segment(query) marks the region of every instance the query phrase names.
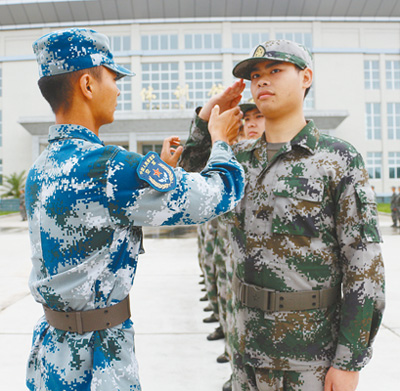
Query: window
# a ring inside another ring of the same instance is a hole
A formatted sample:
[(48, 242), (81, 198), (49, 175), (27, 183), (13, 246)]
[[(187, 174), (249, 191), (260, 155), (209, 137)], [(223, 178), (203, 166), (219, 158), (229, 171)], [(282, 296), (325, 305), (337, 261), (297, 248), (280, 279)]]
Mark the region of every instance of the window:
[(382, 153), (380, 152), (367, 152), (367, 159), (366, 164), (368, 173), (370, 178), (373, 179), (380, 179), (382, 176)]
[(2, 112), (0, 109), (0, 147), (2, 147)]
[(110, 39), (110, 48), (112, 52), (116, 52), (127, 51), (131, 50), (131, 37), (129, 36), (111, 36)]
[(0, 64), (0, 98), (2, 95), (2, 68)]
[(293, 33), (290, 32), (286, 33), (276, 33), (276, 39), (284, 39), (296, 42), (297, 43), (304, 45), (306, 47), (311, 50), (312, 46), (312, 34), (310, 33), (303, 33), (299, 32), (297, 33), (291, 32)]
[(141, 48), (146, 51), (149, 50), (159, 51), (160, 50), (169, 50), (178, 49), (178, 34), (165, 34), (163, 35), (142, 35), (141, 40)]
[(395, 139), (400, 140), (400, 103), (387, 103), (387, 114), (388, 134), (388, 138), (391, 139)]
[(142, 154), (145, 155), (149, 152), (153, 151), (159, 154), (161, 154), (162, 146), (162, 144), (157, 144), (153, 143), (155, 144), (143, 144), (142, 147)]
[(3, 163), (1, 158), (0, 160), (0, 185), (4, 184), (3, 183)]
[(222, 62), (204, 61), (206, 62), (185, 62), (185, 79), (189, 89), (189, 98), (186, 104), (186, 108), (193, 108), (204, 105), (218, 88), (222, 90)]
[(364, 83), (365, 89), (371, 90), (372, 89), (379, 89), (380, 87), (379, 65), (379, 61), (375, 60), (365, 60), (364, 63)]
[(366, 103), (366, 120), (367, 140), (376, 140), (381, 139), (381, 114), (380, 103)]
[[(132, 85), (131, 78), (129, 77), (124, 77), (116, 82), (119, 89), (121, 92), (120, 96), (118, 98), (118, 104), (116, 110), (119, 111), (131, 111), (132, 109)], [(130, 70), (131, 68), (130, 64), (125, 64), (121, 63), (121, 65)]]
[(396, 178), (396, 179), (400, 178), (400, 152), (389, 152), (388, 158), (389, 174), (389, 178), (393, 179)]
[(221, 34), (217, 33), (213, 34), (209, 33), (207, 34), (185, 34), (185, 49), (220, 49), (222, 46), (222, 38)]
[(142, 64), (142, 89), (141, 93), (142, 101), (142, 108), (145, 110), (162, 110), (179, 109), (179, 100), (175, 93), (179, 83), (179, 78), (178, 63), (173, 63), (146, 63)]
[(233, 33), (232, 36), (232, 44), (233, 48), (240, 49), (247, 49), (249, 50), (255, 47), (260, 44), (265, 42), (269, 40), (269, 33)]
[(398, 60), (396, 61), (386, 61), (386, 85), (387, 89), (392, 89), (399, 90), (400, 88), (400, 61)]

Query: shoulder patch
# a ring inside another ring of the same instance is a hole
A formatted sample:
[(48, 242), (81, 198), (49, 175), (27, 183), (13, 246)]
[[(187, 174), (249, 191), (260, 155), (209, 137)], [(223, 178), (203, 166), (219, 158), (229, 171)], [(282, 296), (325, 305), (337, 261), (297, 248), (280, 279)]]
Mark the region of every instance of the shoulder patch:
[(158, 154), (154, 152), (149, 152), (142, 160), (137, 169), (137, 171), (139, 178), (149, 183), (151, 187), (161, 192), (165, 192), (170, 191), (176, 188), (176, 176), (174, 171), (172, 168), (162, 161)]

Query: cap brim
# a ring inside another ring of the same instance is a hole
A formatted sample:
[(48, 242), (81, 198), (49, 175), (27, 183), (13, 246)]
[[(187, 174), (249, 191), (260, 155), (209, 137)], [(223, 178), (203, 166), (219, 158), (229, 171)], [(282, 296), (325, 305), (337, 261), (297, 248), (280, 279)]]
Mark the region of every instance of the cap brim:
[(254, 109), (258, 109), (255, 103), (242, 103), (244, 104), (240, 104), (239, 107), (241, 110), (243, 114), (243, 115), (247, 112)]
[(117, 75), (117, 80), (118, 80), (126, 76), (135, 76), (135, 73), (132, 72), (126, 68), (120, 65), (118, 65), (114, 63), (115, 64), (101, 64), (104, 66), (110, 69), (116, 73)]
[(252, 57), (244, 60), (240, 62), (234, 67), (232, 72), (235, 77), (248, 80), (252, 80), (250, 76), (255, 64), (257, 63), (269, 61), (271, 59), (263, 57), (255, 58)]
[[(285, 62), (290, 63), (302, 69), (306, 68), (307, 66), (304, 61), (296, 57), (282, 59), (281, 57), (267, 56), (269, 57), (254, 57), (246, 59), (238, 63), (234, 68), (232, 72), (235, 77), (244, 79), (251, 80), (251, 73), (253, 70), (255, 64), (261, 62), (272, 61)], [(299, 62), (304, 62), (304, 64), (299, 64)]]

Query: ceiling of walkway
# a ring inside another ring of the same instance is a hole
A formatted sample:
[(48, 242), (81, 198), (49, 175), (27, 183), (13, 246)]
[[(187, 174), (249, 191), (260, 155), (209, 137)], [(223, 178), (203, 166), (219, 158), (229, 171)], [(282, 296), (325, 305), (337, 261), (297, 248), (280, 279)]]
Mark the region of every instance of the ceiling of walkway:
[(75, 23), (137, 20), (168, 19), (218, 18), (225, 17), (232, 18), (265, 17), (290, 18), (306, 17), (329, 18), (400, 18), (400, 0), (394, 0), (51, 0), (0, 0), (0, 26), (4, 27), (8, 26)]

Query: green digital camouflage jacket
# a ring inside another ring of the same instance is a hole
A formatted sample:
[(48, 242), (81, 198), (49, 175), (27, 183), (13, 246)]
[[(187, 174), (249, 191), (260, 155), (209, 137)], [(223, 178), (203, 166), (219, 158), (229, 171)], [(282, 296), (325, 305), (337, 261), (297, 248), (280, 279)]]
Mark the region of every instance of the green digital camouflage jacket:
[[(250, 284), (279, 291), (294, 291), (317, 290), (342, 284), (342, 300), (327, 308), (302, 311), (280, 312), (266, 312), (245, 306), (236, 299), (234, 305), (236, 345), (235, 359), (252, 366), (277, 369), (304, 370), (331, 365), (342, 370), (361, 370), (373, 355), (371, 346), (381, 322), (384, 308), (384, 269), (380, 246), (381, 238), (378, 226), (376, 204), (361, 155), (348, 143), (317, 131), (314, 122), (310, 122), (268, 162), (265, 135), (256, 141), (245, 141), (232, 148), (245, 170), (246, 176), (245, 196), (230, 215), (229, 231), (233, 250), (235, 272), (240, 279)], [(196, 116), (192, 124), (190, 135), (181, 158), (181, 166), (190, 171), (197, 171), (204, 165), (211, 145), (206, 123)]]

